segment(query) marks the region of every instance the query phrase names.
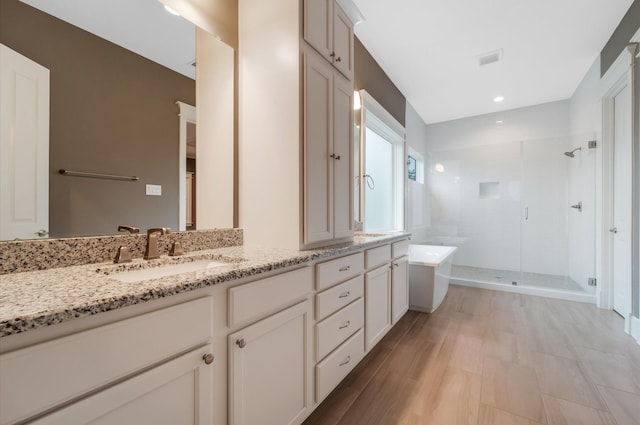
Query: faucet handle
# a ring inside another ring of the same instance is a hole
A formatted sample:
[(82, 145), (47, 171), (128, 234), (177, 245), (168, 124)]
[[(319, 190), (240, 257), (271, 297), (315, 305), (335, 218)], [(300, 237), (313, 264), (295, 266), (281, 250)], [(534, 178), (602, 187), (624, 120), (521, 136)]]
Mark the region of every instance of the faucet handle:
[(170, 251), (168, 255), (171, 256), (179, 256), (184, 254), (184, 250), (181, 243), (177, 241), (174, 241), (172, 245)]
[(128, 232), (131, 234), (138, 234), (140, 230), (138, 227), (122, 225), (118, 226), (118, 231), (121, 232)]
[(120, 263), (124, 263), (131, 262), (132, 260), (131, 254), (126, 246), (120, 246), (117, 251), (116, 255), (114, 259), (114, 263), (118, 264)]

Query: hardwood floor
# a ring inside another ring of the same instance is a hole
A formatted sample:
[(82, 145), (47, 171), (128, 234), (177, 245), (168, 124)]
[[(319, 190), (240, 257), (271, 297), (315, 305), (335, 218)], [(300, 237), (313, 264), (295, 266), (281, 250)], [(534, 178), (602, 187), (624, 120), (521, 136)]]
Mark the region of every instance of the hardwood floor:
[(624, 321), (613, 312), (598, 309), (592, 305), (518, 294), (450, 285), (449, 294), (436, 313), (430, 315), (410, 311), (325, 400), (303, 425), (594, 425), (640, 425), (640, 346), (622, 331)]

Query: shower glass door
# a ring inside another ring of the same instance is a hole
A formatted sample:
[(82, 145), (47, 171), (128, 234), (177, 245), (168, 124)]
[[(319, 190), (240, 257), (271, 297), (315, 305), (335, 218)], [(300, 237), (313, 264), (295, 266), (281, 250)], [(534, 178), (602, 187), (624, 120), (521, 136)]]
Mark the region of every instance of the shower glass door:
[(593, 154), (584, 146), (571, 157), (564, 154), (576, 147), (567, 137), (522, 141), (521, 263), (521, 273), (518, 285), (522, 286), (580, 293), (594, 293), (588, 277), (594, 277), (595, 235), (594, 185), (595, 179), (595, 164)]

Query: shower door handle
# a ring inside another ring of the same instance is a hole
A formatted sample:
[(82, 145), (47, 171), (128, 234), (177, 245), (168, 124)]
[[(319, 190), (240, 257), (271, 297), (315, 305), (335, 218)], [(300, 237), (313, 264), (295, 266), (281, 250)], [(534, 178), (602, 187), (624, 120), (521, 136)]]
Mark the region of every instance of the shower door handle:
[(618, 232), (617, 228), (615, 227), (613, 227), (609, 229), (609, 233), (610, 232), (614, 234), (617, 234)]
[(528, 220), (528, 207), (525, 207), (525, 220)]

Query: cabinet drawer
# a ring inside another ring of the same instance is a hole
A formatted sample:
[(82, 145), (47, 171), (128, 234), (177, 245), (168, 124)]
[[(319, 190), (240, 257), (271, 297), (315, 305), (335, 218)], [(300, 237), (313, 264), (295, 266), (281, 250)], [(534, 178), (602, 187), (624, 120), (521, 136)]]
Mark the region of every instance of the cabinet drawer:
[(365, 268), (369, 269), (385, 263), (391, 260), (391, 245), (384, 245), (382, 246), (366, 250), (365, 253)]
[(281, 310), (307, 297), (312, 291), (312, 276), (310, 266), (300, 269), (235, 287), (229, 289), (228, 315), (229, 327), (233, 328), (240, 325), (244, 325)]
[(364, 256), (362, 252), (350, 255), (322, 263), (316, 265), (316, 289), (321, 290), (325, 289), (359, 274), (364, 270)]
[(363, 327), (364, 323), (364, 300), (361, 298), (343, 309), (324, 320), (316, 325), (316, 360), (320, 360), (332, 351), (345, 340), (355, 332)]
[(316, 402), (320, 403), (358, 363), (362, 358), (364, 354), (364, 331), (360, 330), (346, 341), (345, 343), (316, 366)]
[(364, 277), (360, 275), (343, 283), (322, 292), (316, 295), (316, 320), (321, 320), (326, 317), (352, 302), (363, 295), (364, 291)]
[(4, 424), (24, 419), (132, 374), (143, 368), (156, 364), (182, 351), (207, 341), (213, 335), (213, 311), (211, 298), (207, 297), (72, 335), (5, 354), (0, 357), (0, 423)]
[(396, 258), (408, 255), (409, 241), (410, 240), (402, 240), (404, 241), (399, 241), (392, 244), (392, 258)]

